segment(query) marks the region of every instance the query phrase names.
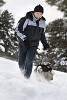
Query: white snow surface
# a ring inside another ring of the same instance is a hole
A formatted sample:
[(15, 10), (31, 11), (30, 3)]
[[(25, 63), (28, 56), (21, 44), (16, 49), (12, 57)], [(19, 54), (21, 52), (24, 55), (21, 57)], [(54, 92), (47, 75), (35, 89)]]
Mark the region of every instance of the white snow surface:
[(19, 69), (18, 64), (17, 62), (13, 61), (3, 58), (0, 57), (0, 100), (67, 100), (67, 73), (56, 71), (55, 72), (54, 78), (53, 81), (47, 82), (49, 81), (47, 81), (41, 77), (40, 79), (37, 78), (34, 72), (32, 72), (32, 74), (30, 78), (31, 79), (25, 79)]

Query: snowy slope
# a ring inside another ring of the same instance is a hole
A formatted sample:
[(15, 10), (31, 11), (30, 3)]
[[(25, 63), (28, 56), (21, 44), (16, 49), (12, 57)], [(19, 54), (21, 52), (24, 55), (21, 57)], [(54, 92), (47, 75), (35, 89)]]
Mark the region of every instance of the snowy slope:
[(0, 58), (0, 100), (67, 100), (67, 74), (62, 72), (56, 71), (55, 73), (54, 80), (50, 82), (48, 82), (44, 79), (40, 80), (37, 79), (35, 74), (33, 72), (30, 79), (28, 80), (24, 79), (24, 78), (19, 69), (18, 66), (17, 62), (16, 62), (9, 60), (8, 60), (4, 58)]

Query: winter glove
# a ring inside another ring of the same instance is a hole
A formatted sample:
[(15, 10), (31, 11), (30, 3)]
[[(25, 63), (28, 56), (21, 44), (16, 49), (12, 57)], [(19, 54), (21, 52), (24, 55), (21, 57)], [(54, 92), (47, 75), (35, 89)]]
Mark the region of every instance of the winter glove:
[(27, 49), (30, 45), (29, 40), (27, 39), (23, 41), (24, 44)]
[(45, 49), (49, 48), (49, 44), (43, 45), (43, 48), (44, 46), (43, 50), (47, 50)]

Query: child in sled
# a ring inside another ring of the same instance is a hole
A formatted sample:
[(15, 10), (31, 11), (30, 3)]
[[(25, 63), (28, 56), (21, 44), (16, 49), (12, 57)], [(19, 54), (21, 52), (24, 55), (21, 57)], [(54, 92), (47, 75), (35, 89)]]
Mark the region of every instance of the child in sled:
[(48, 59), (49, 58), (45, 57), (41, 60), (43, 61), (38, 65), (34, 71), (37, 73), (38, 73), (44, 77), (45, 77), (45, 79), (49, 80), (47, 81), (53, 80), (54, 73), (52, 69), (51, 64)]

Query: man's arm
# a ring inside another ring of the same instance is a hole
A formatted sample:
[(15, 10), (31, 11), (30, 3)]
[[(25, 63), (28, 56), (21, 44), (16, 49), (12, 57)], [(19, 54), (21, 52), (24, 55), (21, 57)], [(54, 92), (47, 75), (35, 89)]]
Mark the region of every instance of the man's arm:
[(24, 30), (28, 24), (29, 19), (26, 19), (26, 17), (22, 18), (21, 18), (17, 25), (16, 30), (15, 28), (15, 32), (18, 38), (21, 42), (22, 44), (22, 41), (27, 49), (30, 45), (30, 44), (26, 36), (25, 34), (24, 36)]
[(49, 44), (48, 44), (45, 36), (45, 32), (44, 31), (41, 35), (41, 41), (43, 45), (44, 49), (49, 48)]
[(28, 23), (28, 19), (27, 19), (24, 17), (20, 19), (16, 27), (15, 32), (18, 38), (23, 41), (27, 38), (26, 37), (24, 34), (24, 30), (26, 27)]

